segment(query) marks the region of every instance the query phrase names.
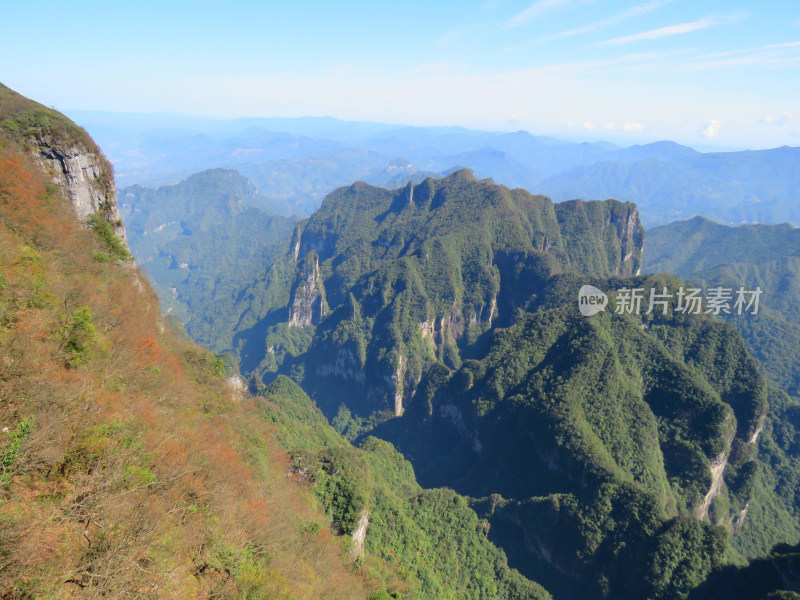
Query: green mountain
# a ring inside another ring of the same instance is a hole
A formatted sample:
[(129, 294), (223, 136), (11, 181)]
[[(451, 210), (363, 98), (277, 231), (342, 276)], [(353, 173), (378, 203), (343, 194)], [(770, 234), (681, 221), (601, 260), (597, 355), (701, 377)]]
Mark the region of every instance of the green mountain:
[[(682, 597), (702, 580), (711, 568), (725, 561), (726, 537), (734, 536), (732, 552), (766, 552), (777, 539), (760, 546), (764, 523), (749, 519), (757, 510), (792, 527), (771, 534), (795, 539), (800, 533), (786, 502), (774, 507), (775, 487), (764, 482), (755, 455), (767, 407), (767, 387), (734, 328), (708, 318), (692, 318), (679, 314), (639, 317), (605, 312), (588, 319), (578, 313), (575, 299), (585, 279), (569, 274), (554, 276), (537, 295), (537, 299), (511, 327), (497, 331), (487, 354), (454, 370), (438, 367), (423, 381), (404, 418), (386, 422), (372, 432), (393, 442), (413, 463), (423, 485), (447, 485), (475, 499), (475, 507), (492, 525), (493, 538), (525, 574), (540, 581), (558, 597)], [(676, 290), (678, 280), (659, 277), (591, 282), (599, 288), (635, 287)]]
[[(207, 343), (202, 322), (205, 317), (204, 309), (216, 301), (233, 302), (230, 295), (268, 266), (276, 256), (283, 254), (293, 231), (297, 219), (265, 213), (260, 207), (278, 206), (261, 196), (251, 182), (235, 171), (216, 169), (196, 174), (179, 184), (153, 189), (133, 186), (120, 191), (121, 209), (129, 234), (131, 248), (139, 264), (146, 269), (159, 294), (164, 311), (178, 316), (196, 340)], [(201, 324), (195, 328), (195, 317)]]
[(725, 226), (700, 217), (649, 230), (644, 257), (644, 270), (673, 272), (704, 288), (717, 287), (762, 289), (758, 314), (721, 315), (739, 330), (751, 354), (759, 361), (762, 372), (770, 379), (769, 406), (758, 454), (761, 476), (774, 491), (773, 506), (783, 505), (790, 519), (752, 513), (752, 504), (747, 513), (761, 528), (758, 552), (746, 552), (751, 556), (764, 555), (745, 567), (729, 567), (718, 569), (692, 596), (698, 598), (791, 598), (798, 590), (796, 559), (791, 550), (778, 548), (769, 553), (762, 550), (777, 539), (775, 533), (784, 541), (794, 543), (795, 537), (784, 532), (796, 530), (798, 500), (800, 496), (800, 362), (800, 317), (796, 311), (800, 290), (798, 286), (800, 246), (800, 230), (789, 225), (746, 225), (735, 227)]
[(238, 325), (232, 338), (223, 339), (219, 349), (231, 349), (239, 355), (244, 371), (292, 373), (309, 390), (326, 413), (334, 415), (341, 398), (348, 398), (351, 410), (362, 416), (384, 411), (400, 415), (424, 373), (436, 361), (454, 367), (486, 345), (487, 333), (500, 323), (509, 323), (541, 280), (557, 270), (571, 269), (608, 275), (636, 273), (640, 265), (642, 231), (634, 206), (617, 202), (553, 204), (546, 198), (496, 185), (489, 180), (476, 181), (468, 171), (460, 171), (438, 180), (431, 179), (391, 191), (359, 183), (332, 193), (314, 215), (297, 226), (289, 254), (238, 296), (245, 300), (235, 306), (230, 322)]

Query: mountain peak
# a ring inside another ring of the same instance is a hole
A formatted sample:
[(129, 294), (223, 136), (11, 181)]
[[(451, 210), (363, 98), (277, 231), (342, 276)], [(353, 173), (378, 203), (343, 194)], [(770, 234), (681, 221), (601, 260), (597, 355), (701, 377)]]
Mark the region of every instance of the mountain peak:
[(475, 182), (476, 180), (475, 176), (472, 170), (468, 168), (461, 168), (446, 176), (444, 179), (450, 182)]

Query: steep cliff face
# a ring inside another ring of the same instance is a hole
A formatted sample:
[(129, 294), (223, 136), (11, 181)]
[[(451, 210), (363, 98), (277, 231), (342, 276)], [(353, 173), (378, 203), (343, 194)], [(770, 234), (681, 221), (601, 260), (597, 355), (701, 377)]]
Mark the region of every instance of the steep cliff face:
[[(642, 262), (644, 238), (645, 233), (641, 223), (638, 209), (634, 204), (610, 200), (603, 202), (586, 202), (578, 200), (555, 204), (555, 210), (563, 230), (567, 235), (572, 234), (572, 243), (566, 249), (574, 270), (593, 273), (606, 273), (623, 276), (639, 274)], [(593, 247), (602, 250), (599, 252), (586, 252)]]
[(83, 144), (65, 145), (49, 136), (43, 135), (35, 140), (33, 148), (37, 162), (41, 168), (51, 175), (53, 183), (61, 186), (68, 196), (79, 219), (85, 222), (94, 215), (98, 215), (112, 226), (115, 233), (122, 241), (126, 242), (126, 234), (120, 215), (111, 165), (103, 155), (91, 151)]
[(293, 291), (289, 316), (289, 325), (303, 327), (318, 324), (325, 315), (326, 307), (324, 291), (320, 275), (319, 260), (316, 253), (312, 251), (301, 266), (298, 279)]
[(29, 99), (0, 84), (0, 127), (8, 136), (31, 154), (37, 165), (70, 200), (73, 208), (80, 221), (85, 223), (94, 216), (110, 225), (114, 233), (122, 242), (126, 244), (126, 233), (121, 220), (113, 177), (113, 168), (99, 148), (85, 131), (63, 115)]

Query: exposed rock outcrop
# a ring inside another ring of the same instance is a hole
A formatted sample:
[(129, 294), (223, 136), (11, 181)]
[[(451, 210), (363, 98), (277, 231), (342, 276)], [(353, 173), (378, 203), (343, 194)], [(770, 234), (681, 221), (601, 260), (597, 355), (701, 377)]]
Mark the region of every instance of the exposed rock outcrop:
[(305, 259), (300, 279), (294, 287), (289, 315), (289, 325), (304, 327), (318, 324), (326, 314), (326, 305), (322, 283), (319, 270), (319, 258), (315, 252), (311, 252)]
[(402, 416), (404, 412), (403, 399), (403, 395), (404, 391), (403, 387), (403, 383), (406, 367), (406, 356), (400, 355), (396, 369), (392, 377), (392, 380), (395, 387), (394, 404), (394, 413), (397, 417)]
[(621, 263), (617, 273), (624, 274), (629, 273), (637, 275), (640, 273), (643, 253), (643, 235), (639, 213), (638, 209), (634, 207), (622, 218), (616, 219), (612, 216), (612, 224), (616, 225), (617, 231), (620, 238), (621, 248)]
[(364, 543), (367, 530), (369, 523), (369, 513), (367, 509), (363, 508), (360, 514), (360, 518), (356, 527), (352, 534), (353, 545), (349, 555), (354, 561), (364, 556)]
[(111, 225), (115, 233), (122, 241), (126, 242), (126, 234), (120, 215), (111, 166), (105, 158), (80, 145), (65, 146), (44, 137), (36, 138), (34, 146), (36, 162), (52, 177), (53, 183), (61, 186), (69, 198), (76, 214), (81, 221), (85, 221), (94, 214), (98, 214)]
[(724, 440), (724, 448), (716, 458), (711, 462), (710, 471), (712, 481), (709, 489), (705, 496), (703, 502), (696, 508), (696, 517), (700, 520), (704, 520), (709, 521), (709, 510), (713, 502), (720, 494), (725, 486), (724, 475), (727, 466), (731, 451), (731, 445), (734, 439), (736, 430), (733, 416), (731, 413), (728, 418), (729, 431)]

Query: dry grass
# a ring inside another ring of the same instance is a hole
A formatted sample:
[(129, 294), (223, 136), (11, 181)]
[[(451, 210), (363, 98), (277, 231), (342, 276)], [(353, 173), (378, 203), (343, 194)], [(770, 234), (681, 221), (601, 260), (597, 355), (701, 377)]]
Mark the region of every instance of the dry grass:
[[(0, 481), (0, 598), (365, 598), (376, 585), (348, 567), (343, 540), (330, 534), (308, 488), (288, 477), (288, 459), (249, 398), (237, 397), (221, 378), (205, 367), (203, 350), (180, 340), (162, 320), (156, 296), (139, 273), (128, 264), (96, 261), (93, 254), (103, 249), (91, 232), (81, 229), (59, 192), (46, 186), (41, 175), (8, 138), (0, 141), (0, 430), (0, 455), (8, 464)], [(15, 452), (11, 439), (26, 418), (34, 426)], [(91, 327), (76, 332), (75, 315), (85, 306), (91, 314)], [(318, 533), (305, 533), (301, 524), (312, 520), (324, 524)], [(80, 344), (70, 346), (69, 337), (81, 334)]]

